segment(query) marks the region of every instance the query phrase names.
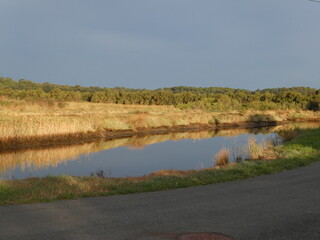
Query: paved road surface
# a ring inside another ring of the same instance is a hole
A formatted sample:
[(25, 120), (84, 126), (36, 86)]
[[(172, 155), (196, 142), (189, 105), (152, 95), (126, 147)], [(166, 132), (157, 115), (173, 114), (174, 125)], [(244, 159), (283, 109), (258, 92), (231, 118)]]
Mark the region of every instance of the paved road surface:
[(18, 239), (28, 240), (33, 239), (63, 239), (67, 240), (98, 239), (116, 240), (121, 239), (155, 240), (164, 239), (178, 239), (174, 236), (180, 233), (197, 232), (217, 232), (231, 236), (237, 240), (297, 240), (320, 240), (320, 162), (310, 166), (286, 172), (242, 181), (159, 192), (65, 201), (50, 203), (0, 207), (0, 238), (5, 240)]

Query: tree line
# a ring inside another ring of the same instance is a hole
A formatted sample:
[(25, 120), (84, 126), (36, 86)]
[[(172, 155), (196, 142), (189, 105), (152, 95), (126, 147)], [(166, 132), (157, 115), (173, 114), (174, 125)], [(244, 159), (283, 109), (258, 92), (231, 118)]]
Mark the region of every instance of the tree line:
[(267, 89), (252, 91), (241, 89), (215, 87), (201, 88), (180, 86), (180, 87), (165, 88), (153, 90), (121, 88), (122, 87), (112, 88), (89, 87), (61, 85), (49, 83), (37, 83), (27, 80), (21, 79), (15, 82), (13, 79), (0, 77), (0, 96), (5, 96), (9, 98), (30, 100), (34, 101), (41, 100), (70, 101), (85, 101), (99, 103), (131, 104), (148, 105), (172, 105), (184, 109), (190, 108), (195, 109), (201, 109), (209, 111), (236, 110), (248, 109), (263, 110), (285, 109), (320, 110), (320, 90), (306, 87), (280, 88)]

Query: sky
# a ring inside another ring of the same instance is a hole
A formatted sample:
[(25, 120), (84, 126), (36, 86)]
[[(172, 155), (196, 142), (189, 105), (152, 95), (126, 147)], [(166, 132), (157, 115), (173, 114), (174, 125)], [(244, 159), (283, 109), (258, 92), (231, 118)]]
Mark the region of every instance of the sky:
[(213, 87), (223, 87), (240, 88), (252, 90), (270, 88), (299, 86), (320, 88), (320, 3), (304, 0), (53, 0), (0, 0), (0, 76), (13, 78), (14, 80), (25, 79), (40, 83), (47, 82), (69, 85), (139, 88), (153, 89), (176, 86)]

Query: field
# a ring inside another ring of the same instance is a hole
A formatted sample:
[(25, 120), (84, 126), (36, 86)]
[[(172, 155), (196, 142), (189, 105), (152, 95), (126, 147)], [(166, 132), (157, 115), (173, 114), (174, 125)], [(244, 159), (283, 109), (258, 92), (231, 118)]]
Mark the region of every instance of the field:
[(0, 150), (6, 149), (35, 146), (44, 144), (51, 145), (62, 143), (88, 141), (104, 138), (121, 136), (125, 131), (130, 134), (140, 133), (143, 132), (147, 133), (155, 129), (160, 129), (167, 131), (183, 128), (216, 128), (228, 126), (257, 125), (262, 123), (273, 124), (289, 121), (308, 121), (320, 119), (320, 112), (306, 111), (286, 111), (282, 110), (276, 111), (254, 111), (250, 110), (244, 111), (214, 112), (209, 112), (189, 109), (185, 110), (178, 109), (173, 106), (137, 105), (128, 105), (101, 103), (77, 102), (65, 102), (61, 103), (44, 101), (32, 102), (17, 100), (2, 99), (0, 102)]

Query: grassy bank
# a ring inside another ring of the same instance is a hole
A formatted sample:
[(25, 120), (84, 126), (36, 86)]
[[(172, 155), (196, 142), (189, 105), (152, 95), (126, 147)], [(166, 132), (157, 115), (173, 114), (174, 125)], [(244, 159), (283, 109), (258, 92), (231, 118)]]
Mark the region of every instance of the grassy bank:
[(77, 142), (95, 140), (100, 138), (121, 137), (143, 132), (155, 132), (193, 128), (216, 128), (236, 125), (273, 124), (289, 121), (307, 121), (320, 119), (320, 112), (304, 111), (256, 111), (208, 112), (197, 110), (181, 110), (173, 106), (127, 105), (100, 103), (76, 102), (59, 103), (35, 102), (36, 103), (14, 100), (5, 99), (0, 101), (0, 150), (24, 147), (31, 147), (43, 144), (52, 145), (65, 142)]
[(161, 171), (144, 177), (136, 178), (113, 178), (91, 177), (74, 177), (68, 176), (37, 178), (23, 180), (3, 181), (0, 182), (0, 205), (53, 201), (61, 199), (73, 199), (82, 197), (97, 196), (102, 196), (163, 190), (192, 186), (211, 184), (215, 183), (238, 180), (291, 169), (307, 165), (320, 160), (320, 129), (314, 129), (310, 130), (300, 130), (294, 139), (275, 149), (279, 157), (275, 160), (264, 160), (248, 161), (218, 169), (193, 170), (189, 171)]

